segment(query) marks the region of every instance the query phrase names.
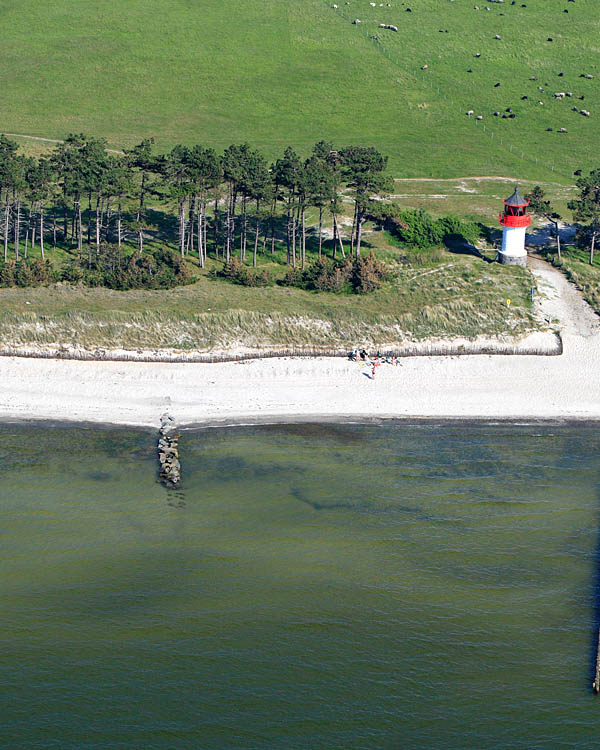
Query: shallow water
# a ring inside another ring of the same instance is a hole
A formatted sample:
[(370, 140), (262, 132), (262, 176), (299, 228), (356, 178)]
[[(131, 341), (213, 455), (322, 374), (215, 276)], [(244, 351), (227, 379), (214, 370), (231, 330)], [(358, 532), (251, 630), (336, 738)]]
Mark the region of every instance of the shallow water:
[(193, 748), (580, 748), (597, 748), (600, 701), (590, 694), (595, 642), (600, 512), (599, 437), (596, 426), (455, 425), (299, 425), (185, 431), (181, 445), (184, 485), (180, 493), (168, 492), (155, 482), (154, 434), (141, 431), (5, 425), (0, 428), (0, 745), (3, 749), (174, 750)]

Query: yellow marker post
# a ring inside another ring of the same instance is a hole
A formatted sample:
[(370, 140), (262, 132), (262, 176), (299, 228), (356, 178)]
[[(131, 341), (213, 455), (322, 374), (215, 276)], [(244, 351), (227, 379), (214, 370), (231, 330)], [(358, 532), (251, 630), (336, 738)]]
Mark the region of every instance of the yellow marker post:
[(509, 299), (506, 300), (506, 305), (509, 306), (510, 306), (511, 302), (511, 300)]

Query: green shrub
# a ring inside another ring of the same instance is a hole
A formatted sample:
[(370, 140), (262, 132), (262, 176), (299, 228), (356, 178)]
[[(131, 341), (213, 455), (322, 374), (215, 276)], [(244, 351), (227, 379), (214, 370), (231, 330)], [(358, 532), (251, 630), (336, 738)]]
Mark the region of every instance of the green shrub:
[(369, 256), (352, 259), (334, 260), (327, 258), (322, 258), (307, 266), (304, 270), (298, 269), (289, 269), (284, 277), (279, 283), (286, 286), (291, 286), (311, 291), (324, 291), (339, 293), (346, 291), (351, 293), (364, 294), (378, 289), (389, 274), (388, 268), (371, 253)]
[(7, 287), (17, 286), (22, 287), (38, 286), (56, 281), (56, 275), (49, 261), (36, 258), (37, 259), (22, 259), (17, 262), (9, 261), (0, 263), (0, 286)]
[(81, 282), (91, 287), (104, 287), (116, 290), (171, 288), (188, 283), (191, 279), (185, 260), (176, 254), (163, 248), (142, 254), (135, 252), (131, 255), (123, 255), (116, 246), (106, 245), (101, 247), (97, 255), (93, 255), (90, 260), (72, 260), (62, 268), (61, 279), (73, 283)]
[(233, 257), (225, 263), (223, 268), (217, 275), (240, 285), (252, 287), (260, 287), (267, 286), (271, 280), (268, 270), (256, 271), (252, 271), (246, 266), (236, 257)]
[(481, 236), (481, 228), (473, 222), (463, 220), (455, 216), (436, 218), (424, 210), (402, 209), (396, 204), (374, 201), (369, 204), (368, 218), (388, 230), (401, 241), (403, 245), (416, 248), (426, 248), (438, 246), (453, 241), (463, 241), (474, 245)]

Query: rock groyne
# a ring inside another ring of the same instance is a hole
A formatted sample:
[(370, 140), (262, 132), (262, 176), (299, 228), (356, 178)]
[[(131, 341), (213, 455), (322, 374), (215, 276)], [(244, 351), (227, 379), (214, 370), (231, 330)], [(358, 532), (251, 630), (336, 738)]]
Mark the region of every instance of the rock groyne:
[(181, 475), (181, 467), (179, 459), (178, 441), (180, 437), (174, 418), (167, 414), (161, 415), (157, 449), (159, 462), (159, 476), (160, 480), (166, 487), (175, 488), (179, 486)]

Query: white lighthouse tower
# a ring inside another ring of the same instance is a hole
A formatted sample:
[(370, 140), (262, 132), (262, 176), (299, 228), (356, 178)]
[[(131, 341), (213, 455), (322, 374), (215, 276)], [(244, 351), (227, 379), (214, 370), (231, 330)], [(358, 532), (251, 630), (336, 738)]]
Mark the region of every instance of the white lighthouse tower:
[(503, 228), (502, 247), (498, 254), (498, 260), (503, 264), (526, 266), (527, 253), (525, 247), (526, 228), (530, 225), (531, 219), (525, 210), (530, 203), (518, 193), (518, 187), (515, 187), (514, 193), (508, 198), (504, 200), (504, 212), (499, 215), (499, 221)]

